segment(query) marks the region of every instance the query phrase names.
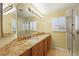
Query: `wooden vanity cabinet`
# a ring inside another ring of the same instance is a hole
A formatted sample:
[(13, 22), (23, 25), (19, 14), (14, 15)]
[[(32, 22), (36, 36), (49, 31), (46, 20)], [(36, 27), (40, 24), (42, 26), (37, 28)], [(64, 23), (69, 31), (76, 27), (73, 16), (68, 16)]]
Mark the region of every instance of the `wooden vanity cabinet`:
[(47, 43), (48, 39), (46, 38), (44, 41), (44, 55), (46, 55), (48, 50), (47, 47), (48, 46)]
[(44, 42), (43, 41), (39, 42), (41, 43), (39, 49), (40, 47), (40, 49), (39, 53), (42, 55), (39, 56), (44, 56)]
[(51, 36), (48, 36), (47, 41), (47, 50), (49, 50), (51, 46)]
[(39, 43), (32, 47), (32, 56), (43, 56), (44, 54), (43, 55), (44, 49), (43, 51), (44, 46), (43, 48), (44, 44), (43, 46), (43, 41), (39, 42)]
[(43, 56), (47, 55), (48, 51), (50, 48), (50, 41), (51, 43), (50, 39), (51, 41), (50, 36), (46, 38), (34, 46), (32, 48), (32, 56)]
[(49, 48), (50, 50), (51, 40), (51, 36), (50, 36), (46, 37), (46, 38), (35, 45), (33, 47), (22, 54), (20, 55), (23, 56), (43, 56), (47, 55)]
[(32, 55), (31, 51), (32, 53), (31, 49), (30, 49), (26, 51), (22, 54), (19, 56), (32, 56)]

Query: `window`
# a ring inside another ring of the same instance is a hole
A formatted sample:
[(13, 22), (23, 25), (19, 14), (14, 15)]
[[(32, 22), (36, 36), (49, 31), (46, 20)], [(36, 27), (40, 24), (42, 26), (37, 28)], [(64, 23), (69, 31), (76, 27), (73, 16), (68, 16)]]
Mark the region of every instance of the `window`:
[(52, 19), (52, 31), (66, 31), (66, 20), (64, 16), (60, 16), (62, 17), (56, 17)]

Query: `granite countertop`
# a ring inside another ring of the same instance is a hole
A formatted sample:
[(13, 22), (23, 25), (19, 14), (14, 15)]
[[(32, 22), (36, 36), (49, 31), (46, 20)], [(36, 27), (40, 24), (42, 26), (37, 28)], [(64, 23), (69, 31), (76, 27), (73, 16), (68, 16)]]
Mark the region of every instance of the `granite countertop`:
[(43, 40), (51, 34), (42, 34), (40, 35), (34, 36), (26, 39), (20, 40), (18, 39), (17, 41), (17, 39), (12, 41), (12, 42), (6, 45), (2, 48), (0, 50), (0, 55), (5, 56), (18, 56), (23, 53), (29, 49), (30, 49), (35, 45), (41, 41)]
[(0, 48), (4, 47), (6, 45), (14, 40), (16, 40), (17, 36), (16, 34), (14, 35), (12, 35), (5, 37), (0, 38)]

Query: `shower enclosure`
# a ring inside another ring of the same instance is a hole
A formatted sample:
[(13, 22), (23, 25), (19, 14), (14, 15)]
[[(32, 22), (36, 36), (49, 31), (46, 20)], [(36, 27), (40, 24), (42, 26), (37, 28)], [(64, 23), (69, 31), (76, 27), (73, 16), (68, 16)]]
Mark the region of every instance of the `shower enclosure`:
[(73, 7), (67, 11), (66, 17), (67, 21), (66, 25), (67, 23), (67, 49), (69, 53), (69, 55), (78, 56), (79, 54), (79, 4), (78, 4), (74, 7)]

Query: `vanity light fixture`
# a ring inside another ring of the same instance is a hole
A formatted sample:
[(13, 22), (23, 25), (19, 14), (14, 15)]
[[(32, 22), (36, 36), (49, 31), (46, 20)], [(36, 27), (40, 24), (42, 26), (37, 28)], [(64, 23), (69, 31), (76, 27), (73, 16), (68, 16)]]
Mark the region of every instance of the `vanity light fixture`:
[(43, 16), (34, 10), (30, 8), (28, 8), (28, 11), (34, 15), (39, 17), (42, 18), (43, 18)]
[(9, 5), (3, 5), (3, 13), (4, 13), (12, 9), (13, 7), (13, 5), (11, 4)]
[(17, 11), (15, 10), (17, 9), (13, 7), (13, 4), (4, 4), (3, 7), (3, 15), (5, 15), (11, 12)]

